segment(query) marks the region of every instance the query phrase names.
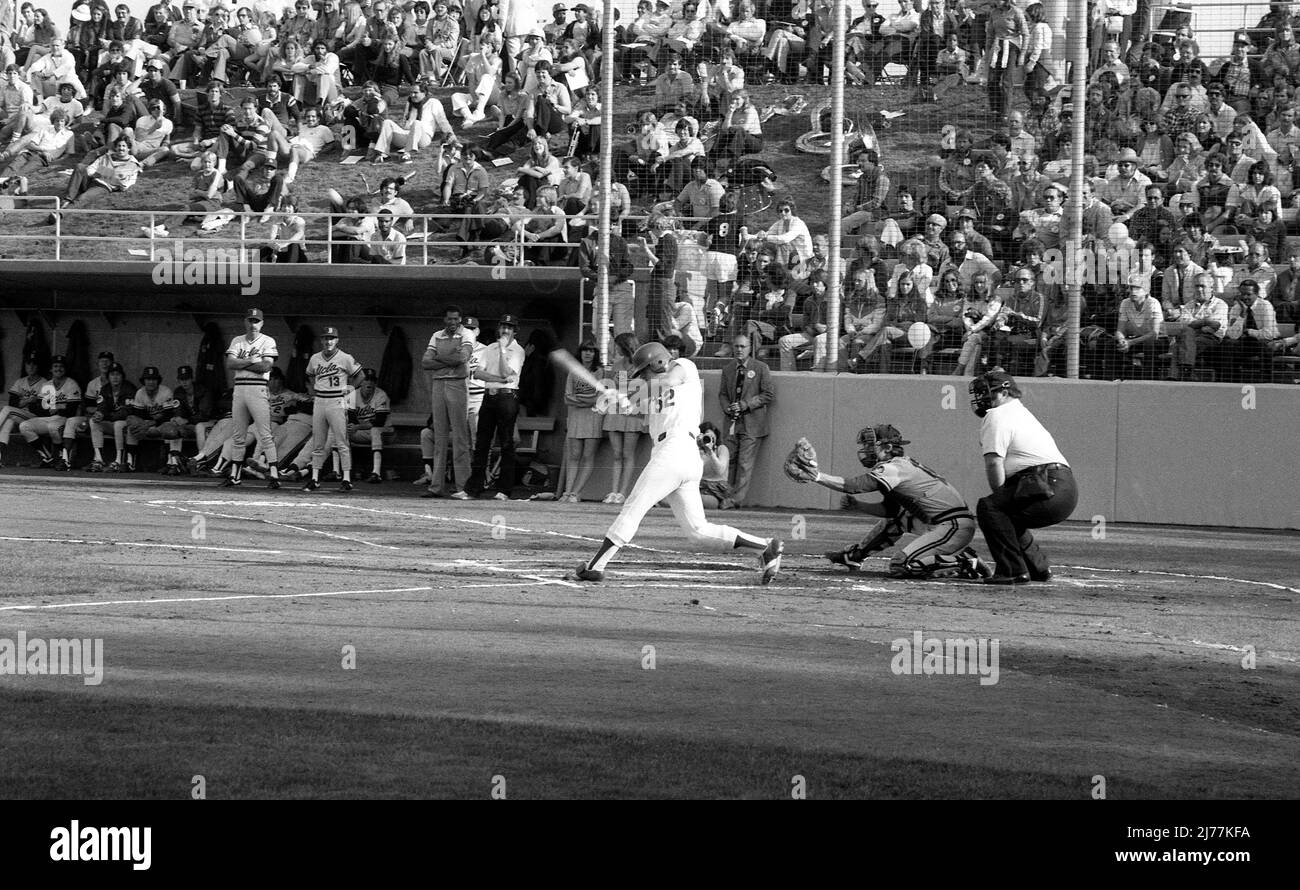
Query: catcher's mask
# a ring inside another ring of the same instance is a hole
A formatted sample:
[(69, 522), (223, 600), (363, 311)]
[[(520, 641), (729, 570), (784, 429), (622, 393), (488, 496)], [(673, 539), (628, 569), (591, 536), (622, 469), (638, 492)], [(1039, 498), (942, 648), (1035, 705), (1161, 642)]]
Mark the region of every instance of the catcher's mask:
[(1022, 395), (1014, 379), (1001, 368), (996, 368), (975, 378), (969, 383), (969, 391), (972, 397), (970, 402), (973, 412), (982, 419), (992, 407), (996, 395), (1000, 392), (1017, 399)]
[(903, 439), (901, 433), (891, 424), (880, 425), (864, 427), (858, 434), (858, 457), (861, 464), (865, 467), (869, 468), (875, 465), (879, 459), (876, 450), (876, 445), (890, 445), (893, 456), (902, 456), (904, 452), (903, 446), (911, 442)]
[(631, 376), (635, 378), (647, 373), (656, 374), (662, 374), (666, 372), (672, 359), (671, 355), (661, 343), (651, 342), (638, 348), (632, 358)]

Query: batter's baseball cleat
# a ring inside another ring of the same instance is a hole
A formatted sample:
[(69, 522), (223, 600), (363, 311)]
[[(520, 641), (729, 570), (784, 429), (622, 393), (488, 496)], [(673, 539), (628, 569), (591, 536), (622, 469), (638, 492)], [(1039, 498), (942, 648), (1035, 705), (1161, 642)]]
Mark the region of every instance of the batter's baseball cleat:
[(353, 491), (353, 483), (349, 480), (343, 479), (340, 484), (339, 491), (345, 493)]
[(762, 570), (760, 583), (766, 585), (776, 576), (780, 569), (784, 547), (783, 542), (777, 538), (772, 538), (760, 556), (760, 563)]
[(306, 492), (312, 492), (317, 491), (321, 488), (319, 481), (313, 479), (308, 481), (306, 485), (303, 486), (302, 490)]
[(268, 483), (266, 487), (270, 490), (277, 490), (281, 488), (281, 484), (279, 480), (272, 478)]
[(595, 570), (588, 568), (587, 563), (583, 562), (565, 576), (565, 580), (573, 580), (591, 582), (601, 582), (604, 578), (604, 572)]
[(847, 551), (828, 551), (824, 553), (824, 557), (835, 564), (842, 565), (854, 572), (860, 571), (861, 567), (861, 562), (850, 558)]

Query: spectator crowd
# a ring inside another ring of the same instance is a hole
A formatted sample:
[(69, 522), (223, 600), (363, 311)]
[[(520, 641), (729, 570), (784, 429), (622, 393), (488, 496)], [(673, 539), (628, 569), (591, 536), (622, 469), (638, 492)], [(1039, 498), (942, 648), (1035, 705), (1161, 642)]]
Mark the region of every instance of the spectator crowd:
[[(220, 227), (241, 211), (266, 227), (263, 262), (308, 262), (325, 258), (301, 212), (309, 201), (329, 204), (331, 263), (403, 264), (411, 260), (417, 213), (444, 214), (431, 236), (471, 262), (576, 266), (592, 282), (598, 269), (599, 157), (603, 140), (612, 139), (611, 334), (679, 340), (681, 355), (737, 359), (736, 342), (782, 369), (976, 374), (996, 363), (1021, 374), (1064, 374), (1067, 318), (1063, 231), (1071, 168), (1082, 157), (1083, 242), (1093, 274), (1085, 283), (1080, 349), (1085, 377), (1269, 380), (1277, 357), (1297, 356), (1300, 253), (1287, 232), (1294, 219), (1300, 14), (1288, 3), (1273, 3), (1263, 20), (1234, 34), (1227, 54), (1203, 59), (1191, 13), (1132, 0), (1089, 3), (1087, 88), (1081, 97), (1062, 84), (1065, 34), (1053, 32), (1041, 3), (1012, 0), (897, 0), (897, 10), (869, 0), (850, 14), (846, 44), (850, 108), (886, 85), (909, 84), (917, 106), (957, 96), (981, 108), (978, 127), (942, 129), (928, 170), (892, 168), (871, 126), (848, 138), (854, 185), (847, 190), (842, 225), (851, 246), (841, 298), (839, 365), (829, 368), (826, 226), (802, 218), (814, 201), (780, 190), (781, 162), (763, 149), (772, 108), (759, 108), (750, 91), (770, 83), (825, 84), (830, 62), (832, 4), (822, 1), (641, 0), (631, 21), (617, 20), (615, 58), (604, 60), (599, 7), (557, 4), (548, 11), (531, 0), (418, 2), (311, 0), (232, 7), (222, 1), (155, 4), (138, 20), (128, 5), (77, 1), (66, 24), (28, 3), (0, 3), (0, 183), (19, 196), (52, 166), (72, 165), (56, 212), (114, 205), (163, 163), (184, 163), (193, 177), (148, 236)], [(302, 169), (359, 155), (373, 165), (413, 165), (358, 196), (303, 194)], [(598, 77), (607, 62), (638, 109), (628, 134), (602, 134)], [(424, 177), (435, 203), (414, 208), (403, 193), (413, 175)], [(516, 164), (505, 184), (489, 174), (500, 161)]]

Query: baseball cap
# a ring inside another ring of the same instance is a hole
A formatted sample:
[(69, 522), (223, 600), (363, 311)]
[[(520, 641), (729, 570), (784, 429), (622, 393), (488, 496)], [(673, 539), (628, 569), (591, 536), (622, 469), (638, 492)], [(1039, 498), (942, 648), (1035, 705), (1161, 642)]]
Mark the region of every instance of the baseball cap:
[(67, 362), (63, 354), (54, 354), (50, 360), (50, 365), (63, 365), (66, 369)]
[(465, 316), (462, 322), (462, 327), (473, 330), (478, 330), (479, 326), (479, 322), (477, 318), (473, 316)]
[(567, 6), (563, 3), (556, 3), (552, 8), (552, 13), (564, 11), (568, 12), (567, 11)]
[(945, 228), (948, 223), (947, 219), (943, 216), (936, 213), (927, 217), (927, 223), (933, 223)]
[(260, 321), (264, 321), (264, 316), (262, 310), (256, 308), (248, 309), (245, 315), (246, 320), (251, 319)]
[(580, 11), (590, 13), (590, 7), (585, 4), (580, 3), (571, 8), (575, 12)]
[(379, 374), (374, 368), (362, 368), (362, 379), (368, 381), (377, 381)]
[(168, 67), (165, 62), (159, 59), (153, 59), (146, 63), (146, 69), (154, 69), (162, 71), (166, 71)]
[(192, 366), (186, 365), (178, 366), (176, 376), (178, 380), (182, 380), (193, 379), (194, 373)]
[(141, 380), (155, 379), (160, 381), (162, 380), (162, 376), (158, 367), (154, 366), (146, 366), (141, 374)]
[(337, 328), (332, 326), (327, 326), (323, 331), (322, 338), (339, 338), (339, 333)]
[(504, 314), (498, 321), (498, 327), (505, 325), (511, 326), (517, 329), (519, 325), (517, 317), (512, 314)]
[(111, 363), (115, 358), (114, 352), (109, 351), (102, 351), (98, 354), (97, 359), (108, 359)]
[(958, 212), (957, 217), (958, 220), (965, 219), (970, 219), (975, 220), (979, 218), (976, 212), (973, 208), (964, 208)]
[(109, 374), (116, 372), (125, 376), (125, 368), (119, 363), (113, 362), (108, 369)]

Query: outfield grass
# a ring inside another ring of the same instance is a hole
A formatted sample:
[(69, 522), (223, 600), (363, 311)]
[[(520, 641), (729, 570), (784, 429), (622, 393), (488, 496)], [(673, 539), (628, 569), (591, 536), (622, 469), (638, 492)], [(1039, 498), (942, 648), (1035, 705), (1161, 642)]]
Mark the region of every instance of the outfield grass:
[[(990, 133), (986, 101), (979, 86), (965, 85), (949, 93), (938, 103), (912, 105), (913, 89), (889, 85), (870, 89), (851, 87), (846, 90), (846, 112), (864, 119), (876, 119), (879, 110), (904, 108), (908, 113), (887, 129), (877, 128), (886, 169), (894, 184), (925, 187), (930, 174), (929, 159), (937, 154), (938, 132), (946, 122), (970, 127), (983, 134)], [(797, 115), (772, 117), (765, 125), (765, 149), (761, 154), (780, 174), (780, 192), (796, 198), (799, 214), (814, 232), (827, 230), (829, 185), (819, 176), (829, 157), (798, 152), (794, 140), (810, 129), (810, 110)], [(324, 212), (328, 207), (324, 192), (333, 187), (346, 196), (363, 191), (363, 174), (373, 188), (386, 174), (416, 178), (404, 195), (417, 212), (439, 203), (428, 173), (429, 160), (400, 164), (341, 166), (334, 154), (330, 159), (302, 167), (293, 189), (303, 203), (299, 210)], [(148, 247), (140, 229), (149, 220), (115, 214), (64, 221), (63, 232), (68, 235), (113, 237), (111, 242), (65, 242), (63, 258), (85, 260), (129, 260), (128, 249)], [(127, 210), (156, 209), (181, 202), (188, 193), (191, 175), (187, 164), (165, 162), (146, 172), (133, 189), (115, 198), (112, 208)], [(46, 212), (20, 213), (0, 213), (0, 258), (54, 258), (53, 227), (40, 224)], [(633, 85), (617, 85), (614, 138), (620, 140), (637, 112), (649, 106), (653, 90)], [(751, 87), (754, 104), (761, 108), (796, 93), (805, 96), (811, 108), (829, 95), (829, 87), (775, 85)], [(31, 195), (61, 195), (71, 164), (64, 164), (29, 176)], [(206, 237), (195, 227), (167, 223), (171, 237)], [(515, 175), (516, 165), (488, 169), (494, 184)], [(492, 127), (485, 122), (468, 131), (456, 130), (465, 139), (482, 139)], [(248, 238), (262, 240), (270, 229), (252, 222), (247, 228)], [(223, 245), (238, 235), (237, 224), (212, 237)], [(308, 238), (325, 238), (323, 223), (308, 228)], [(441, 261), (456, 257), (456, 249), (444, 249), (435, 254)], [(451, 90), (438, 90), (438, 95), (448, 109)], [(756, 221), (765, 226), (775, 216), (769, 211)], [(527, 151), (520, 148), (513, 158), (521, 161)], [(245, 90), (235, 89), (232, 105)]]

